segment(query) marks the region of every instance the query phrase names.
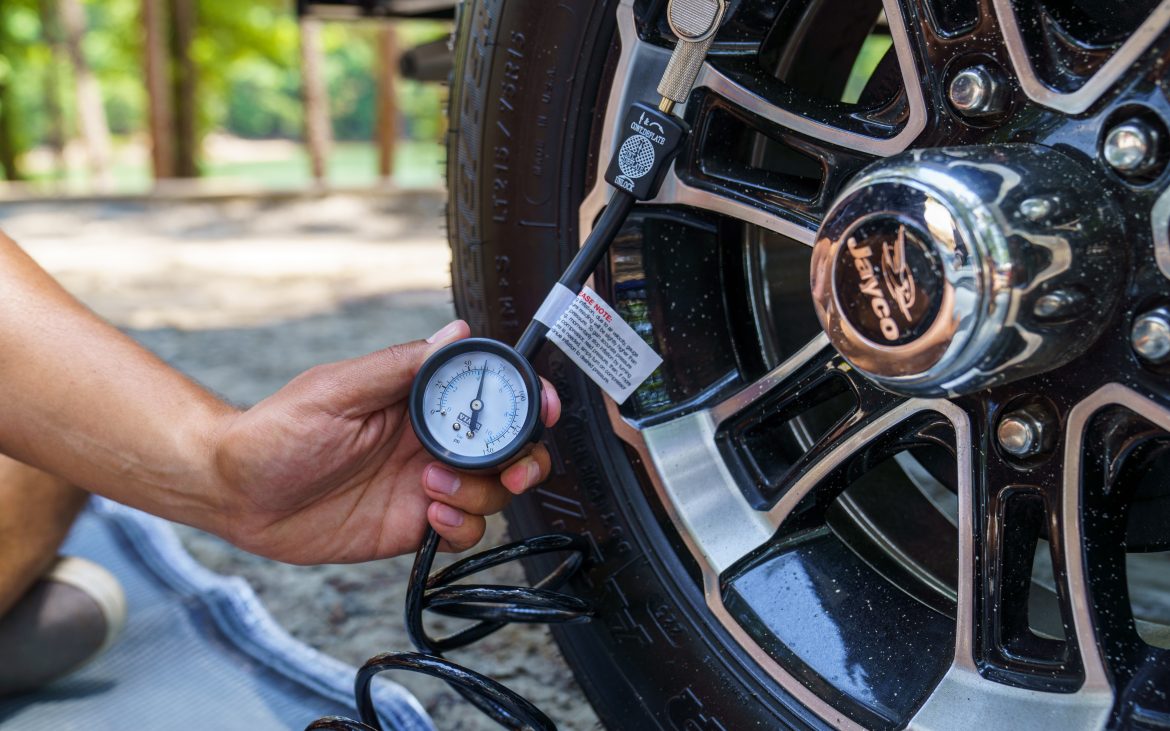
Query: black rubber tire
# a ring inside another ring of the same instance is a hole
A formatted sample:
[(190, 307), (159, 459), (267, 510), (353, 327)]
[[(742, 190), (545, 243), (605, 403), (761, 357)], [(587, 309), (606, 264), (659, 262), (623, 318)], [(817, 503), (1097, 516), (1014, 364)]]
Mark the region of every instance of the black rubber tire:
[[(597, 102), (616, 53), (614, 0), (468, 0), (461, 5), (457, 28), (456, 65), (451, 91), (448, 172), (451, 196), (448, 218), (456, 307), (476, 333), (514, 342), (569, 259), (578, 239), (578, 208), (593, 174), (589, 150), (597, 121)], [(546, 440), (554, 456), (554, 476), (532, 495), (516, 502), (507, 514), (513, 535), (521, 538), (552, 530), (588, 533), (596, 546), (596, 556), (571, 589), (599, 606), (602, 615), (590, 624), (553, 628), (557, 641), (602, 720), (612, 729), (736, 730), (821, 726), (764, 675), (707, 612), (694, 566), (687, 563), (678, 537), (662, 517), (635, 457), (613, 435), (597, 392), (555, 348), (547, 346), (536, 368), (556, 385), (565, 406), (561, 422)], [(527, 568), (533, 574), (550, 567), (551, 561)]]

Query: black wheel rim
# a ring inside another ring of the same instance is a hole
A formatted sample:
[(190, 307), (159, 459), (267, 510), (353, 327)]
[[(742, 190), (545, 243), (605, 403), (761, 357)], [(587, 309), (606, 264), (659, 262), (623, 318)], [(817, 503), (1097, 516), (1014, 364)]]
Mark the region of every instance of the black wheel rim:
[[(989, 726), (1091, 728), (1135, 724), (1166, 713), (1168, 594), (1163, 580), (1170, 512), (1155, 479), (1170, 429), (1168, 370), (1134, 356), (1129, 339), (1134, 318), (1169, 299), (1155, 248), (1170, 250), (1165, 165), (1139, 176), (1120, 175), (1100, 160), (1102, 130), (1137, 114), (1161, 123), (1170, 110), (1154, 83), (1168, 9), (1150, 3), (1109, 19), (1080, 2), (825, 2), (737, 4), (685, 113), (697, 132), (657, 202), (639, 208), (612, 256), (605, 284), (621, 312), (668, 361), (625, 407), (607, 406), (616, 432), (650, 467), (654, 499), (668, 504), (686, 552), (702, 571), (707, 606), (736, 642), (788, 693), (830, 723), (844, 727), (963, 726), (976, 712)], [(1096, 167), (1127, 213), (1124, 299), (1113, 326), (1085, 359), (1039, 377), (955, 399), (907, 399), (882, 391), (850, 368), (821, 335), (807, 298), (808, 249), (820, 220), (845, 182), (868, 163), (908, 148), (1005, 142), (1052, 144)], [(621, 52), (606, 105), (609, 112), (646, 97), (668, 54), (661, 24), (637, 2), (618, 6)], [(1033, 402), (1051, 411), (1059, 429), (1042, 457), (1020, 461), (999, 448), (994, 430), (1007, 410)], [(1010, 99), (996, 115), (964, 116), (947, 101), (947, 86), (959, 71), (978, 63), (1009, 79)], [(817, 577), (800, 606), (820, 613), (820, 630), (835, 629), (843, 660), (815, 647), (824, 634), (788, 630), (796, 616), (758, 606), (798, 570)], [(852, 77), (859, 48), (884, 34), (890, 47), (849, 105), (834, 97)], [(880, 605), (873, 615), (827, 607), (835, 590)], [(600, 182), (580, 209), (583, 228), (596, 217), (606, 192)], [(837, 18), (832, 50), (793, 38), (825, 38), (822, 26)], [(1044, 39), (1019, 20), (1031, 12), (1050, 20)], [(603, 160), (612, 141), (603, 133), (595, 141)]]

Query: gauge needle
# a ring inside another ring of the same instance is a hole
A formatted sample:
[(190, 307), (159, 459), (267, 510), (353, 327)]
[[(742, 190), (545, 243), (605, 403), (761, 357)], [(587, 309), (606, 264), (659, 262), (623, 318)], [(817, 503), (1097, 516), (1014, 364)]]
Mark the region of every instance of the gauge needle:
[(470, 405), (472, 412), (471, 421), (469, 425), (468, 431), (472, 433), (476, 433), (480, 414), (483, 408), (482, 395), (487, 369), (487, 363), (486, 360), (483, 366), (476, 396)]

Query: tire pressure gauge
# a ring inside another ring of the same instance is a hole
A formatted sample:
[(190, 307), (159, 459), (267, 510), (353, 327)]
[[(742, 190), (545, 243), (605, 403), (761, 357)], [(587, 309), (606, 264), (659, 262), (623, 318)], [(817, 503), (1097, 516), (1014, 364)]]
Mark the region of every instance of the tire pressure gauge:
[[(504, 466), (525, 454), (540, 437), (541, 386), (530, 360), (536, 356), (550, 328), (541, 308), (514, 348), (497, 341), (477, 338), (461, 341), (441, 349), (425, 362), (413, 385), (409, 407), (412, 425), (422, 445), (432, 456), (455, 469), (484, 471)], [(566, 291), (571, 299), (580, 292), (605, 255), (636, 202), (656, 198), (669, 166), (673, 163), (690, 131), (686, 123), (671, 113), (675, 105), (687, 100), (726, 11), (726, 0), (671, 0), (667, 18), (679, 39), (658, 89), (661, 99), (657, 108), (641, 103), (631, 104), (617, 133), (622, 141), (604, 177), (616, 189), (601, 217), (545, 302), (554, 308)]]
[(410, 416), (415, 432), (425, 449), (445, 464), (463, 470), (487, 470), (501, 467), (523, 455), (541, 437), (541, 385), (533, 366), (512, 347), (494, 340), (472, 338), (446, 346), (428, 359), (415, 380), (410, 397)]
[[(627, 111), (605, 179), (616, 189), (583, 245), (513, 347), (492, 339), (472, 338), (443, 347), (424, 361), (414, 381), (407, 406), (412, 426), (423, 447), (441, 463), (465, 471), (494, 471), (526, 455), (543, 432), (541, 383), (531, 363), (548, 337), (619, 403), (650, 376), (662, 359), (586, 283), (603, 259), (637, 202), (654, 199), (690, 128), (671, 113), (676, 103), (686, 102), (727, 8), (727, 0), (668, 0), (668, 21), (679, 39), (660, 84), (658, 108), (635, 102)], [(427, 526), (411, 572), (405, 602), (406, 630), (419, 653), (385, 653), (372, 658), (358, 673), (355, 692), (362, 723), (334, 717), (312, 723), (314, 730), (383, 729), (371, 692), (373, 676), (390, 669), (425, 673), (443, 680), (504, 728), (556, 731), (556, 725), (533, 704), (496, 681), (445, 660), (441, 653), (481, 639), (510, 623), (558, 623), (586, 621), (604, 610), (559, 589), (588, 561), (595, 548), (587, 536), (556, 533), (518, 541), (457, 561), (438, 573), (430, 573), (442, 539), (434, 527)], [(501, 585), (453, 584), (490, 567), (537, 555), (568, 552), (569, 556), (532, 588)], [(422, 612), (426, 609), (478, 622), (444, 638), (429, 637)]]

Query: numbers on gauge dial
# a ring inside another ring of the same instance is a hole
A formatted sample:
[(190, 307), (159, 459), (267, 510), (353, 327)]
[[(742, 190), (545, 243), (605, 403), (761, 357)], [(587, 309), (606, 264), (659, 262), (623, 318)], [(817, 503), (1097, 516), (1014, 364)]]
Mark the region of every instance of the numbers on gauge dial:
[(528, 409), (529, 394), (519, 370), (499, 356), (482, 352), (471, 352), (461, 354), (440, 366), (430, 378), (425, 395), (426, 410), (425, 421), (427, 429), (437, 442), (452, 453), (466, 457), (490, 456), (511, 445), (522, 432)]

